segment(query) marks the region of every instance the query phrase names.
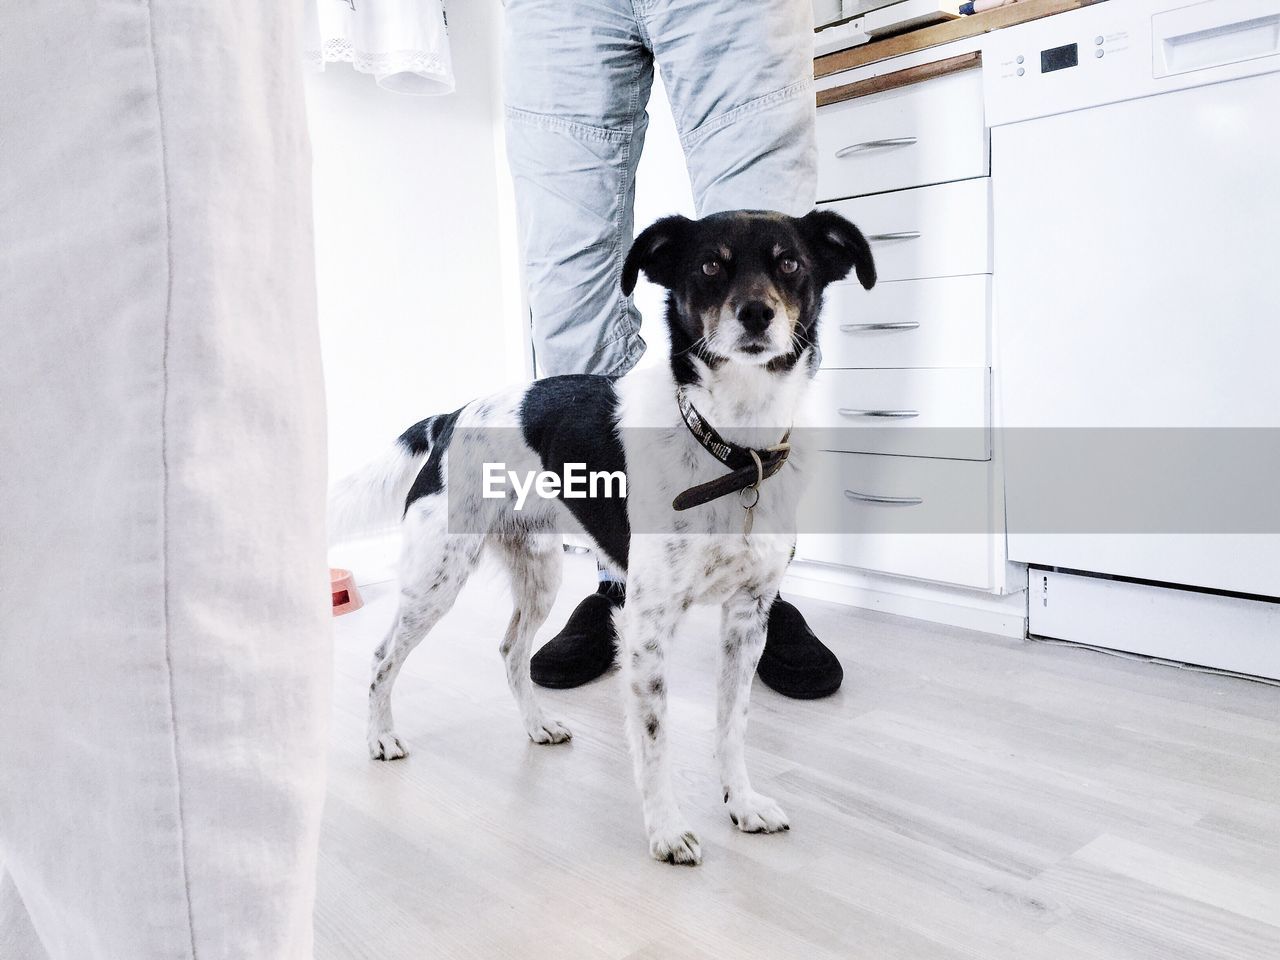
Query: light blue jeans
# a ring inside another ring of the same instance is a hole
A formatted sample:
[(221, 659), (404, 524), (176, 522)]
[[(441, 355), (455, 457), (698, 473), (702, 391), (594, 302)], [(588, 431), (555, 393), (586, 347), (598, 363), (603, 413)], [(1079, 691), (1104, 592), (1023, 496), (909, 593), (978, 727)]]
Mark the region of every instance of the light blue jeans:
[(538, 374), (587, 373), (622, 375), (644, 352), (638, 312), (620, 288), (621, 266), (632, 239), (635, 175), (645, 135), (654, 63), (661, 70), (686, 158), (698, 215), (739, 208), (772, 209), (798, 215), (808, 212), (816, 200), (815, 102), (812, 75), (812, 14), (810, 0), (506, 0), (504, 60), (507, 150), (515, 184), (522, 256)]

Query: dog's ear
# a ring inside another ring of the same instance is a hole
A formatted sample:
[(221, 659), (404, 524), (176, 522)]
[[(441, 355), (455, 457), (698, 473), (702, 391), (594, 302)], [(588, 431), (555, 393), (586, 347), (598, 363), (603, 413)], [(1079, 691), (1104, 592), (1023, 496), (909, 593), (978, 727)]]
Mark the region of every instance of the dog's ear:
[(870, 246), (860, 230), (844, 217), (830, 210), (815, 210), (798, 220), (798, 226), (817, 262), (818, 270), (824, 285), (846, 278), (851, 269), (855, 270), (858, 280), (865, 289), (871, 289), (876, 283), (876, 270)]
[(681, 254), (693, 223), (684, 216), (674, 215), (659, 219), (643, 231), (635, 240), (628, 253), (623, 266), (621, 285), (623, 293), (628, 296), (634, 291), (640, 270), (654, 283), (669, 288), (675, 285), (680, 266)]

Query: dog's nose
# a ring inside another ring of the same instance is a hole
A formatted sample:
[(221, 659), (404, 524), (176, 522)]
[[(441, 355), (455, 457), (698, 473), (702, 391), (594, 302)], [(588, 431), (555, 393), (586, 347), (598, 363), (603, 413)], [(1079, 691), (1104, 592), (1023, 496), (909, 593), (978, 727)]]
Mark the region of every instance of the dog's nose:
[(750, 301), (739, 309), (738, 318), (743, 327), (748, 333), (755, 334), (764, 333), (774, 316), (774, 310), (762, 301)]

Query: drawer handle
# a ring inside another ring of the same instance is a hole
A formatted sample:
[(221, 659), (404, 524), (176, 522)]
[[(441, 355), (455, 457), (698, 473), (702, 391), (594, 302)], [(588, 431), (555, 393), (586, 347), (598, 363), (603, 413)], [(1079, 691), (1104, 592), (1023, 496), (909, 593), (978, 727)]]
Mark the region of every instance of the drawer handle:
[(847, 499), (852, 500), (873, 503), (913, 506), (923, 504), (923, 497), (897, 497), (877, 495), (862, 493), (846, 489), (843, 493)]
[(919, 231), (901, 231), (867, 235), (866, 238), (869, 242), (875, 242), (898, 241), (916, 239), (922, 235)]
[(872, 331), (897, 331), (917, 329), (921, 323), (917, 321), (899, 321), (893, 322), (849, 323), (840, 325), (839, 330), (849, 333)]
[(839, 408), (838, 413), (843, 416), (850, 417), (860, 417), (906, 419), (918, 417), (920, 411), (907, 409), (863, 409)]
[(869, 151), (902, 146), (916, 145), (917, 137), (898, 137), (872, 140), (846, 146), (836, 151), (834, 156), (838, 159)]

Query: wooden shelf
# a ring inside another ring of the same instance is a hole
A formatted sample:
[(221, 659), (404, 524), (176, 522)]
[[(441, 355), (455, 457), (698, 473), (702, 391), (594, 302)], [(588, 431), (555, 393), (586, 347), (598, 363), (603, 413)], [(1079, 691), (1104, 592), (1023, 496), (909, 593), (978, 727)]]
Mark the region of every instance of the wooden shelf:
[(1021, 0), (1016, 3), (973, 15), (897, 35), (815, 58), (814, 71), (817, 78), (924, 49), (983, 34), (1009, 26), (1089, 6), (1102, 0)]

